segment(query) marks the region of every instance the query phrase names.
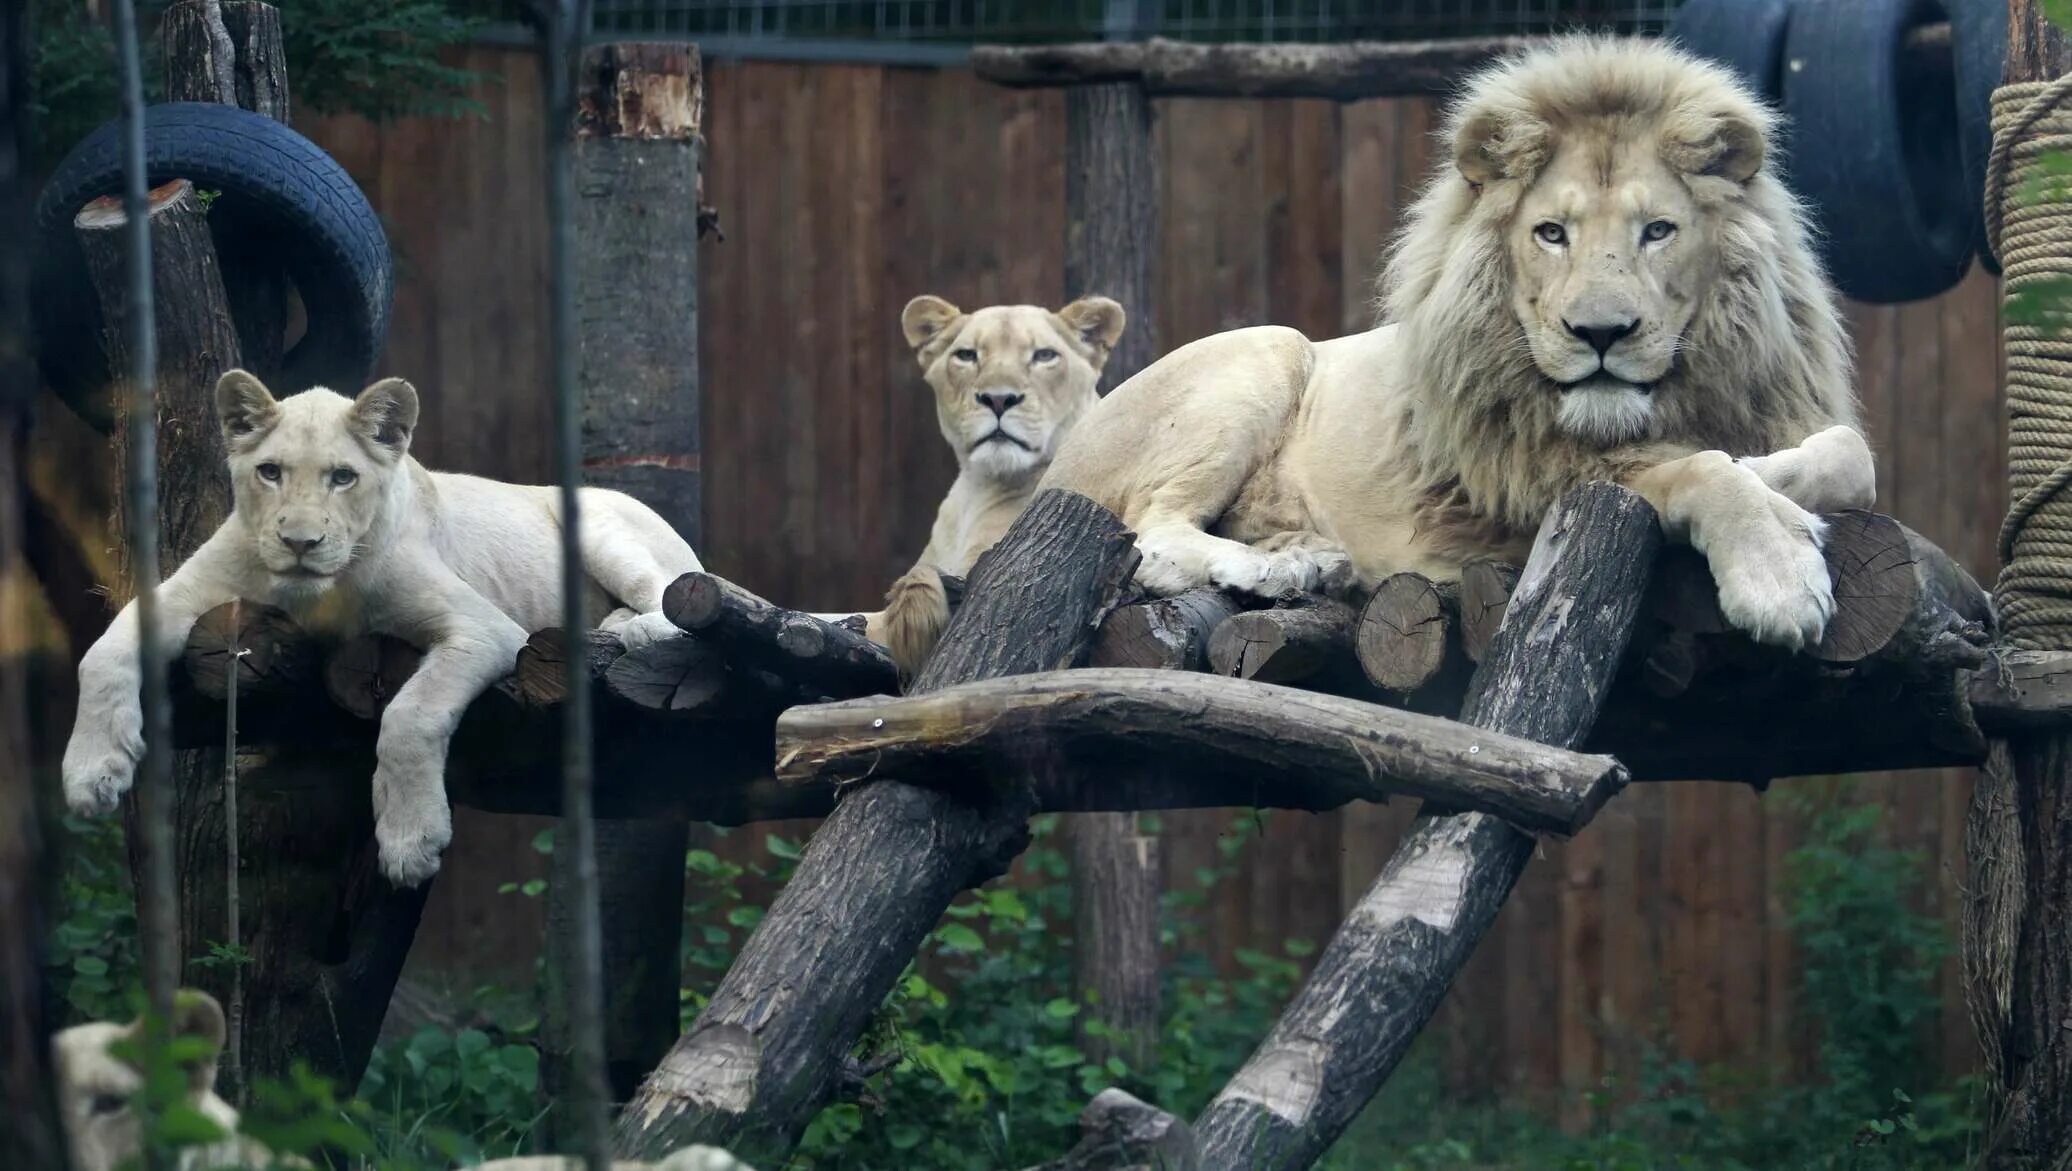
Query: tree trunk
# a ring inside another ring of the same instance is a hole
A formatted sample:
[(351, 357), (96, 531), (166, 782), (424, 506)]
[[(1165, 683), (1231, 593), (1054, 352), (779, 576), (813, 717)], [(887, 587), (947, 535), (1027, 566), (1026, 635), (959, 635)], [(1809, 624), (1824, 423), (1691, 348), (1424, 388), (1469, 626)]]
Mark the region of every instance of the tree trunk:
[[(1992, 1169), (2052, 1170), (2072, 1163), (2072, 965), (2072, 803), (2072, 732), (2062, 725), (2013, 737), (1999, 745), (1976, 786), (1965, 839), (1970, 868), (1964, 936), (1967, 995), (1986, 1061), (1989, 1126), (1981, 1165)], [(2053, 81), (2072, 69), (2072, 43), (2045, 19), (2042, 0), (2010, 0), (2005, 84)], [(2056, 243), (2053, 255), (2008, 264), (2002, 290), (2055, 271), (2065, 246)], [(2003, 207), (2030, 200), (2021, 176), (2041, 171), (2018, 144)], [(2045, 618), (2021, 640), (2037, 650), (2072, 650)], [(2004, 325), (2003, 339), (2011, 358), (2021, 341), (2024, 361), (2033, 361), (2035, 331)], [(2033, 552), (2017, 539), (2015, 562), (2056, 554), (2049, 546)], [(2061, 191), (2046, 196), (2062, 206)]]
[[(1333, 1143), (1400, 1062), (1500, 909), (1533, 852), (1535, 839), (1490, 814), (1423, 811), (1378, 879), (1356, 905), (1269, 1036), (1196, 1122), (1204, 1169), (1238, 1171), (1308, 1168)], [(1629, 641), (1661, 539), (1653, 510), (1636, 494), (1610, 484), (1591, 484), (1568, 494), (1548, 513), (1498, 632), (1471, 683), (1462, 723), (1566, 748), (1578, 746), (1588, 734)]]
[[(850, 790), (809, 841), (795, 874), (748, 940), (705, 1009), (619, 1118), (616, 1146), (621, 1156), (654, 1157), (694, 1141), (722, 1145), (753, 1164), (780, 1165), (814, 1115), (852, 1081), (849, 1054), (871, 1016), (957, 892), (1001, 874), (1026, 844), (1033, 796), (1025, 791), (992, 791), (979, 801), (883, 778)], [(1075, 666), (1132, 573), (1137, 559), (1131, 536), (1116, 517), (1081, 496), (1051, 490), (1037, 496), (1000, 542), (975, 564), (964, 601), (911, 691), (920, 695), (959, 682)]]
[[(1067, 123), (1065, 276), (1068, 296), (1106, 295), (1123, 305), (1128, 323), (1102, 374), (1106, 388), (1116, 387), (1148, 366), (1158, 355), (1153, 297), (1154, 257), (1159, 238), (1157, 153), (1153, 148), (1151, 104), (1138, 84), (1128, 81), (1074, 88), (1066, 94)], [(1129, 812), (1086, 814), (1067, 820), (1068, 847), (1072, 858), (1075, 969), (1079, 1003), (1078, 1044), (1096, 1063), (1114, 1055), (1142, 1068), (1155, 1050), (1159, 1019), (1159, 898), (1161, 882), (1157, 842)]]
[[(683, 44), (613, 43), (586, 48), (578, 75), (572, 161), (576, 202), (571, 232), (583, 410), (583, 479), (586, 484), (623, 491), (653, 509), (695, 547), (700, 537), (700, 441), (697, 322), (697, 200), (702, 92), (698, 50)], [(606, 1067), (613, 1101), (627, 1101), (678, 1035), (684, 859), (691, 830), (684, 820), (606, 821), (596, 823), (597, 888), (602, 919)], [(544, 1003), (542, 1089), (552, 1099), (564, 1096), (572, 1037), (565, 996), (549, 995)], [(568, 851), (555, 852), (547, 906), (550, 972), (566, 970), (555, 943), (575, 935)]]

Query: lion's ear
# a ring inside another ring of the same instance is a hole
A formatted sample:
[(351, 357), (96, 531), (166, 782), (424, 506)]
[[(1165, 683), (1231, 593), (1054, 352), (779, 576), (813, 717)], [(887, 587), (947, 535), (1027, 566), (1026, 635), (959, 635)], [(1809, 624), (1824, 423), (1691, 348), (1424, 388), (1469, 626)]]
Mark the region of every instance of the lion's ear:
[(945, 330), (963, 315), (956, 306), (941, 298), (931, 295), (920, 295), (909, 301), (902, 312), (901, 323), (905, 339), (912, 348), (919, 351), (940, 337)]
[(277, 418), (278, 402), (258, 378), (243, 369), (231, 369), (219, 378), (215, 391), (216, 409), (227, 445), (234, 446), (270, 428)]
[(1744, 116), (1729, 112), (1672, 124), (1665, 131), (1664, 155), (1667, 163), (1686, 174), (1717, 176), (1745, 184), (1759, 172), (1765, 160), (1767, 144), (1764, 129)]
[(1467, 181), (1478, 186), (1506, 179), (1530, 180), (1545, 162), (1550, 132), (1544, 121), (1523, 112), (1485, 107), (1470, 111), (1460, 122), (1454, 134), (1454, 159), (1456, 168)]
[(1056, 316), (1067, 325), (1078, 339), (1094, 350), (1096, 368), (1103, 364), (1123, 333), (1126, 323), (1126, 315), (1120, 303), (1106, 297), (1090, 296), (1081, 298), (1058, 310)]
[(363, 437), (400, 455), (407, 451), (419, 414), (419, 400), (415, 388), (403, 378), (388, 378), (370, 385), (356, 397), (349, 415), (351, 425)]

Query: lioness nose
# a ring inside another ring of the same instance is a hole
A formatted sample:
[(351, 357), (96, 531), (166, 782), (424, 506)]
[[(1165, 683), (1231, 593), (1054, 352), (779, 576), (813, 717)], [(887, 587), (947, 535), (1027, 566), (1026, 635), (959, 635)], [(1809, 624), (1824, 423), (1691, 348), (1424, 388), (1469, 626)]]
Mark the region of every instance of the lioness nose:
[(283, 543), (299, 556), (306, 555), (317, 547), (323, 542), (324, 538), (321, 534), (311, 537), (292, 536), (284, 533), (280, 538)]
[(1589, 343), (1599, 356), (1603, 356), (1616, 342), (1634, 332), (1639, 323), (1638, 318), (1624, 322), (1604, 324), (1577, 324), (1563, 321), (1571, 334)]
[(1006, 411), (1023, 401), (1025, 396), (1019, 393), (982, 391), (977, 393), (976, 397), (979, 402), (989, 408), (997, 417), (1004, 415)]

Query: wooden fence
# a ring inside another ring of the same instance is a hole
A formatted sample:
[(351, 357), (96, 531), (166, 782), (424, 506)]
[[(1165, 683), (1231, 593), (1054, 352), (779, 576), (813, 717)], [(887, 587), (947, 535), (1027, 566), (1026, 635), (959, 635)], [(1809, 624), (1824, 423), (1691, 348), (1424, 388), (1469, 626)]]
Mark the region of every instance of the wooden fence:
[[(1059, 94), (1002, 92), (956, 72), (825, 65), (715, 64), (708, 69), (708, 195), (727, 235), (702, 255), (705, 525), (701, 554), (713, 569), (785, 604), (817, 610), (869, 605), (920, 548), (953, 466), (896, 318), (908, 296), (933, 291), (969, 308), (1009, 300), (1055, 305), (1083, 291), (1062, 288), (1064, 114)], [(1624, 795), (1581, 836), (1537, 861), (1439, 1019), (1455, 1084), (1577, 1096), (1609, 1068), (1630, 1073), (1647, 1041), (1699, 1062), (1804, 1069), (1809, 1026), (1793, 1009), (1797, 962), (1784, 899), (1783, 859), (1801, 832), (1781, 803), (1736, 786), (1643, 786)], [(356, 176), (388, 221), (401, 275), (386, 369), (413, 378), (426, 396), (418, 453), (432, 466), (542, 482), (550, 474), (538, 78), (529, 55), (483, 47), (463, 63), (498, 78), (482, 90), (486, 118), (376, 126), (343, 117), (302, 122)], [(1365, 326), (1379, 249), (1430, 161), (1430, 103), (1178, 100), (1158, 105), (1164, 217), (1157, 324), (1163, 348), (1234, 326), (1281, 322), (1323, 337)], [(1932, 303), (1850, 310), (1879, 470), (1880, 503), (1990, 581), (2005, 484), (1993, 282), (1979, 274)], [(1296, 935), (1321, 942), (1389, 854), (1410, 808), (1359, 807), (1324, 816), (1278, 813), (1207, 907), (1211, 952), (1222, 959)], [(542, 931), (537, 907), (496, 887), (542, 869), (523, 844), (546, 823), (463, 813), (412, 963), (421, 978), (525, 975)], [(1927, 905), (1954, 925), (1967, 783), (1922, 774), (1865, 780), (1860, 792), (1884, 805), (1893, 840), (1923, 850)], [(1245, 812), (1166, 817), (1168, 888), (1189, 887)], [(1940, 975), (1947, 1005), (1938, 1041), (1946, 1066), (1970, 1069), (1974, 1058), (1953, 961)], [(761, 826), (722, 848), (759, 850)]]

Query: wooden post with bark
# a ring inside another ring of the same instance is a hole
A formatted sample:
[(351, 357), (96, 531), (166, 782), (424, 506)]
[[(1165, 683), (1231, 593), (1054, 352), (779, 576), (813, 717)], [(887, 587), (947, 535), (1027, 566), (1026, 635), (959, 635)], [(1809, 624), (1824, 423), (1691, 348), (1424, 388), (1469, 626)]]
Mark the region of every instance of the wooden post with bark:
[[(1065, 95), (1067, 121), (1065, 273), (1068, 297), (1099, 293), (1123, 305), (1129, 324), (1104, 369), (1103, 380), (1110, 389), (1140, 372), (1158, 356), (1152, 263), (1159, 240), (1157, 155), (1153, 145), (1151, 104), (1136, 81), (1121, 81), (1070, 88)], [(1079, 1000), (1078, 1043), (1092, 1061), (1118, 1055), (1135, 1068), (1151, 1061), (1160, 1017), (1158, 915), (1163, 872), (1157, 837), (1145, 832), (1135, 813), (1087, 813), (1068, 820), (1068, 844), (1071, 860), (1075, 979)]]
[[(248, 954), (242, 1022), (247, 1077), (285, 1078), (296, 1060), (346, 1085), (358, 1082), (429, 889), (399, 892), (378, 876), (367, 787), (374, 754), (312, 751), (289, 744), (239, 754), (239, 840), (266, 843), (266, 850), (244, 850), (240, 870), (241, 946)], [(242, 361), (240, 333), (214, 243), (215, 230), (190, 184), (177, 179), (151, 193), (152, 259), (156, 318), (160, 569), (168, 574), (217, 528), (230, 510), (225, 454), (212, 396), (218, 376)], [(179, 955), (202, 956), (225, 938), (228, 896), (223, 752), (218, 748), (182, 750), (174, 760), (176, 869), (179, 885)], [(120, 201), (100, 200), (82, 210), (74, 223), (104, 312), (111, 370), (126, 370), (127, 289), (121, 276)], [(168, 86), (213, 101), (221, 56), (212, 35), (174, 36), (167, 61)], [(235, 87), (269, 112), (285, 113), (287, 86), (277, 52), (239, 53), (249, 84)], [(243, 5), (239, 28), (261, 30), (258, 45), (278, 44), (278, 17), (265, 5)], [(219, 966), (188, 969), (184, 978), (231, 1004), (229, 971)], [(270, 287), (245, 301), (248, 311), (260, 315)], [(117, 452), (127, 431), (117, 420)], [(139, 518), (119, 517), (118, 529)]]
[[(1002, 788), (961, 795), (884, 778), (849, 787), (809, 841), (796, 870), (715, 990), (710, 1003), (619, 1117), (615, 1145), (620, 1157), (654, 1158), (694, 1141), (721, 1145), (755, 1165), (780, 1165), (820, 1108), (861, 1085), (849, 1054), (871, 1017), (956, 893), (1003, 873), (1028, 842), (1027, 820), (1036, 803), (1027, 789)], [(1110, 512), (1075, 494), (1053, 491), (1038, 495), (996, 546), (981, 557), (969, 577), (964, 601), (910, 692), (923, 695), (955, 683), (1076, 666), (1134, 571), (1137, 559), (1132, 536)]]
[[(1393, 1071), (1487, 931), (1534, 851), (1534, 838), (1493, 815), (1426, 808), (1322, 955), (1315, 970), (1265, 1040), (1194, 1124), (1206, 1171), (1298, 1171), (1326, 1151)], [(1654, 511), (1635, 492), (1599, 482), (1570, 492), (1548, 513), (1490, 650), (1472, 678), (1461, 722), (1564, 748), (1579, 747), (1588, 735), (1627, 647), (1662, 540)]]
[[(578, 378), (583, 401), (583, 482), (624, 492), (652, 508), (695, 548), (700, 538), (700, 441), (697, 322), (697, 229), (702, 80), (698, 50), (690, 45), (622, 42), (587, 46), (577, 74), (571, 157), (576, 197), (571, 246), (580, 347)], [(595, 833), (606, 1016), (605, 1057), (613, 1100), (628, 1099), (678, 1034), (684, 863), (691, 828), (685, 820), (668, 818), (598, 820)], [(548, 996), (543, 1027), (542, 1083), (550, 1099), (562, 1097), (572, 1040), (564, 997)], [(550, 971), (562, 971), (561, 943), (573, 937), (569, 852), (555, 851), (548, 894), (547, 933)]]

